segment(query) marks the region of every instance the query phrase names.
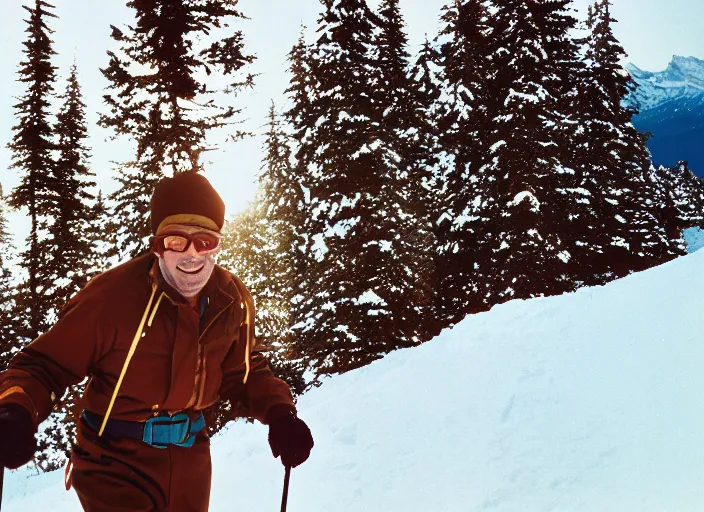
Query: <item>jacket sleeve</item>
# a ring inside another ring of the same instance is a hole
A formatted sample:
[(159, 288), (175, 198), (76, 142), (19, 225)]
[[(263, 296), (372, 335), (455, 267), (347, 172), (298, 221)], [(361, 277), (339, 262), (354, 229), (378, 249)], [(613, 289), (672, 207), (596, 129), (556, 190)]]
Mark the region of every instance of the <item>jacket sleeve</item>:
[[(274, 375), (264, 355), (260, 352), (254, 351), (254, 308), (251, 296), (239, 279), (235, 278), (245, 309), (242, 322), (239, 328), (238, 337), (222, 366), (223, 378), (219, 393), (222, 398), (230, 401), (233, 407), (242, 409), (240, 414), (252, 417), (266, 424), (280, 415), (295, 413), (292, 394), (287, 383)], [(249, 359), (249, 371), (247, 367), (247, 359)]]
[(97, 303), (89, 304), (85, 297), (89, 285), (71, 299), (60, 313), (57, 323), (14, 356), (7, 369), (0, 374), (0, 405), (15, 403), (28, 409), (37, 425), (48, 417), (56, 400), (62, 397), (68, 386), (75, 384), (84, 379), (101, 349), (98, 328), (99, 313), (96, 309)]

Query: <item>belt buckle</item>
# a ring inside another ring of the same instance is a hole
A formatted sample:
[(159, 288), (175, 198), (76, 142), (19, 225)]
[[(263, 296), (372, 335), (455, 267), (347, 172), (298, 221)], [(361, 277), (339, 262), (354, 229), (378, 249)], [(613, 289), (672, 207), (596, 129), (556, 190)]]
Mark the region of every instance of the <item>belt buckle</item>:
[(191, 418), (185, 413), (181, 412), (173, 415), (165, 416), (158, 416), (150, 418), (145, 422), (143, 434), (143, 441), (148, 444), (157, 448), (165, 449), (169, 444), (174, 444), (178, 445), (186, 442), (190, 436)]

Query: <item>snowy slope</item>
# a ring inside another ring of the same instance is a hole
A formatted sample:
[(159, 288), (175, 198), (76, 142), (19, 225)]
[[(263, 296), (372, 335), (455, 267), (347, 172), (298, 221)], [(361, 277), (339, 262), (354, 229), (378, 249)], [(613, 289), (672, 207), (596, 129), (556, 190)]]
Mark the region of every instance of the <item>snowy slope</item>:
[[(704, 357), (702, 300), (699, 290), (704, 290), (704, 250), (600, 288), (584, 289), (566, 296), (512, 302), (473, 316), (420, 347), (396, 352), (365, 368), (329, 380), (300, 399), (299, 410), (314, 432), (316, 446), (310, 460), (292, 473), (288, 511), (315, 512), (619, 511), (695, 511), (704, 509)], [(265, 426), (236, 423), (214, 441), (213, 511), (279, 511), (283, 470), (268, 452)], [(21, 471), (6, 476), (4, 511), (80, 510), (72, 493), (63, 492), (59, 473), (29, 478)]]

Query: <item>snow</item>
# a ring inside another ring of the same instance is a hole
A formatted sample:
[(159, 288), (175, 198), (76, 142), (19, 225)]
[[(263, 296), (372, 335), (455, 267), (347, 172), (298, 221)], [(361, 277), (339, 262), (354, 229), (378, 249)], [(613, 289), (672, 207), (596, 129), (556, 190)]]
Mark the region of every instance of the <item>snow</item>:
[(692, 253), (704, 247), (704, 230), (698, 227), (694, 227), (683, 230), (683, 236), (685, 240), (688, 252)]
[(474, 222), (481, 219), (481, 217), (474, 215), (469, 214), (467, 209), (465, 211), (454, 219), (452, 223), (452, 231), (458, 231), (462, 229), (465, 224), (469, 223)]
[(392, 252), (393, 250), (393, 244), (391, 241), (383, 240), (379, 240), (378, 243), (381, 252)]
[[(342, 219), (337, 222), (331, 226), (328, 225), (325, 229), (323, 236), (326, 238), (330, 238), (337, 237), (342, 239), (346, 238), (351, 229), (359, 223), (361, 219), (361, 216), (357, 216), (357, 217), (349, 219)], [(313, 238), (315, 239), (315, 235)]]
[(369, 304), (381, 306), (387, 306), (387, 303), (372, 290), (368, 290), (352, 301), (356, 305), (365, 304)]
[(510, 89), (507, 97), (504, 103), (504, 106), (507, 106), (511, 99), (515, 97), (526, 102), (531, 103), (537, 103), (547, 95), (544, 89), (540, 86), (536, 86), (538, 94), (532, 94), (514, 90), (513, 88)]
[(349, 326), (345, 325), (338, 325), (332, 330), (335, 331), (344, 333), (347, 337), (349, 339), (354, 342), (358, 341), (360, 339), (353, 334), (349, 332)]
[[(704, 500), (704, 444), (701, 437), (704, 430), (704, 357), (702, 299), (699, 290), (704, 289), (704, 251), (700, 251), (601, 287), (587, 288), (558, 297), (511, 301), (486, 313), (471, 316), (420, 347), (397, 351), (366, 367), (328, 380), (299, 399), (299, 415), (310, 425), (316, 444), (309, 461), (292, 471), (288, 510), (311, 512), (442, 512), (589, 511), (612, 512), (699, 511)], [(211, 511), (247, 510), (254, 512), (279, 510), (284, 470), (268, 449), (266, 426), (237, 422), (213, 439), (213, 483)], [(61, 472), (35, 476), (27, 469), (6, 474), (4, 511), (45, 510), (64, 512), (80, 510), (75, 494), (64, 492)]]
[(624, 238), (620, 237), (614, 237), (612, 240), (611, 245), (623, 247), (627, 249), (630, 249), (630, 245)]
[[(567, 192), (580, 195), (587, 196), (591, 196), (591, 194), (587, 189), (580, 187), (576, 187), (578, 188), (569, 188), (563, 189)], [(571, 173), (574, 174), (574, 172)]]
[(506, 141), (504, 140), (500, 140), (492, 145), (489, 149), (488, 152), (491, 154), (495, 153), (499, 148), (506, 145)]
[(531, 210), (536, 212), (540, 210), (540, 203), (533, 193), (529, 191), (524, 191), (517, 194), (506, 206), (516, 206), (520, 204), (524, 200), (528, 200), (531, 205)]
[(323, 261), (325, 254), (330, 251), (325, 242), (325, 238), (323, 234), (317, 234), (312, 237), (314, 243), (311, 249), (313, 254), (316, 261)]
[[(365, 144), (361, 146), (358, 150), (351, 155), (351, 159), (356, 159), (360, 157), (360, 155), (373, 152), (381, 147), (381, 140), (376, 139), (370, 144)], [(356, 116), (355, 119), (360, 119), (360, 116)]]

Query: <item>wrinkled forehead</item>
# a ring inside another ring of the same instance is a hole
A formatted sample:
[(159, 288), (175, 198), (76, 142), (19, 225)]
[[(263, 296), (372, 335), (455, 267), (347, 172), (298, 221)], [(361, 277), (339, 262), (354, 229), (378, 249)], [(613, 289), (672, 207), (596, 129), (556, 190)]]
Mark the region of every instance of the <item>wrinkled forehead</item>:
[(219, 238), (223, 237), (221, 233), (199, 226), (190, 225), (186, 224), (170, 224), (162, 230), (161, 235), (176, 232), (180, 232), (188, 234), (201, 233), (206, 233), (211, 234)]

